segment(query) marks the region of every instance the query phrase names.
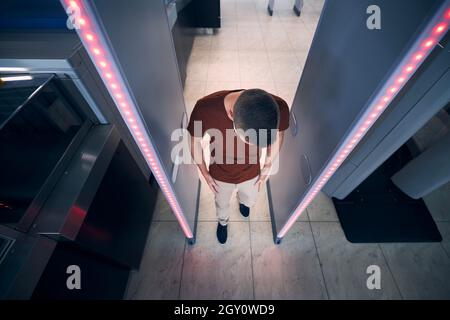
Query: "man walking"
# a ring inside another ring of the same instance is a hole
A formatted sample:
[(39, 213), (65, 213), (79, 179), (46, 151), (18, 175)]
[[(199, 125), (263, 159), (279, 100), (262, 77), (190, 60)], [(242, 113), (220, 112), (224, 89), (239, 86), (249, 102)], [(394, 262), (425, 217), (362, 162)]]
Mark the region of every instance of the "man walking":
[[(214, 192), (216, 209), (218, 219), (217, 234), (218, 241), (223, 245), (227, 239), (227, 226), (229, 218), (229, 203), (233, 191), (237, 188), (240, 213), (245, 217), (249, 216), (251, 207), (255, 204), (261, 185), (267, 180), (273, 161), (276, 157), (282, 145), (285, 130), (289, 127), (289, 109), (287, 104), (284, 100), (261, 89), (221, 91), (209, 95), (197, 101), (190, 118), (188, 129), (191, 136), (191, 151), (193, 158), (210, 189)], [(204, 151), (200, 142), (206, 133), (210, 136), (211, 161), (208, 169), (205, 160)], [(265, 147), (267, 151), (263, 167), (260, 163), (261, 151)]]

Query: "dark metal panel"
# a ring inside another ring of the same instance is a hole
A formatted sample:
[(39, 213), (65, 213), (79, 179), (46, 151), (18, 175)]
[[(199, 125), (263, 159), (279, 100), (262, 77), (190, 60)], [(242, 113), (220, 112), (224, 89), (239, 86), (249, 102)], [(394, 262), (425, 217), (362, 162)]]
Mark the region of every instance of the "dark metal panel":
[(37, 284), (57, 243), (47, 238), (39, 237), (30, 237), (13, 230), (0, 225), (0, 235), (5, 236), (14, 240), (14, 242), (4, 260), (0, 265), (0, 300), (9, 299), (30, 299), (36, 285)]
[(63, 94), (67, 103), (75, 105), (77, 109), (81, 111), (93, 124), (100, 124), (99, 120), (96, 115), (93, 109), (85, 99), (80, 91), (77, 87), (75, 83), (76, 83), (77, 79), (71, 78), (67, 78), (60, 76), (54, 79), (54, 83)]
[(54, 191), (43, 207), (35, 223), (34, 232), (42, 234), (52, 235), (58, 238), (61, 236), (74, 241), (84, 220), (88, 210), (96, 191), (120, 141), (119, 135), (112, 125), (101, 125), (93, 128), (84, 142), (73, 158), (64, 175), (58, 182)]
[(52, 33), (48, 32), (40, 33), (33, 32), (23, 33), (25, 32), (4, 33), (0, 32), (0, 59), (59, 59), (63, 60), (66, 59), (72, 55), (80, 45), (80, 41), (75, 33), (60, 33), (56, 32)]
[(221, 28), (221, 17), (220, 0), (193, 0), (192, 9), (194, 13), (195, 21), (195, 27), (200, 28)]
[(369, 30), (366, 26), (366, 8), (374, 3), (367, 0), (326, 1), (312, 44), (292, 108), (299, 124), (299, 132), (295, 137), (290, 133), (286, 134), (286, 145), (280, 155), (280, 169), (277, 174), (270, 178), (271, 194), (277, 231), (282, 227), (310, 188), (303, 178), (303, 174), (300, 169), (300, 159), (305, 155), (309, 161), (311, 173), (314, 181), (342, 143), (354, 124), (365, 110), (371, 98), (382, 86), (387, 78), (412, 44), (426, 19), (442, 1), (419, 0), (377, 1), (382, 10), (382, 30)]
[[(2, 88), (2, 96), (4, 102), (17, 100), (20, 104), (0, 126), (2, 130), (2, 145), (4, 152), (0, 157), (0, 161), (3, 165), (2, 170), (3, 180), (1, 193), (5, 201), (11, 200), (14, 214), (18, 219), (8, 220), (6, 215), (3, 222), (23, 232), (28, 231), (37, 215), (83, 139), (92, 125), (90, 121), (85, 119), (83, 112), (79, 112), (78, 105), (84, 99), (70, 99), (61, 91), (54, 76), (41, 74), (34, 76), (34, 80), (41, 79), (40, 86), (30, 94), (25, 94), (22, 98), (20, 93), (28, 91), (16, 91), (19, 86), (24, 85), (23, 89), (28, 89), (26, 84), (13, 84), (9, 88), (6, 86)], [(29, 158), (33, 157), (32, 163)], [(59, 110), (56, 114), (55, 109)], [(69, 130), (70, 126), (73, 130)]]
[(52, 0), (41, 0), (37, 1), (23, 0), (2, 0), (0, 3), (0, 30), (27, 30), (25, 31), (50, 30), (68, 32), (67, 23), (67, 16), (58, 1)]
[(66, 59), (79, 47), (80, 41), (77, 35), (74, 31), (67, 28), (67, 16), (64, 9), (58, 1), (52, 0), (41, 0), (37, 1), (21, 0), (1, 0), (0, 5), (0, 59)]
[[(66, 242), (58, 242), (34, 291), (31, 300), (44, 301), (67, 300), (119, 300), (123, 299), (130, 272), (130, 270), (109, 260)], [(70, 290), (67, 286), (67, 280), (68, 278), (67, 269), (71, 264), (79, 267), (81, 271), (81, 290)]]
[(89, 207), (86, 217), (75, 241), (75, 242), (88, 250), (99, 254), (123, 265), (138, 269), (144, 250), (158, 191), (158, 187), (154, 179), (150, 182), (143, 176), (124, 143), (120, 142), (111, 161), (98, 189), (94, 192), (95, 196)]
[(84, 138), (92, 125), (91, 121), (86, 121), (75, 136), (61, 158), (56, 165), (51, 174), (47, 179), (44, 185), (31, 203), (27, 212), (21, 220), (17, 227), (17, 229), (23, 232), (27, 232), (50, 194), (57, 183), (58, 179), (60, 178)]

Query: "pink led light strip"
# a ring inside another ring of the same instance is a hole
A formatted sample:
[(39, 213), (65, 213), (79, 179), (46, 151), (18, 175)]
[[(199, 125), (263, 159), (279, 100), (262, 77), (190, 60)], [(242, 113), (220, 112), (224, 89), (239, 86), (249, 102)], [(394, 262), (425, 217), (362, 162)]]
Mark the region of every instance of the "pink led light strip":
[(96, 21), (95, 16), (86, 1), (80, 0), (60, 0), (66, 11), (70, 8), (75, 9), (71, 11), (80, 13), (79, 17), (74, 17), (80, 29), (76, 30), (80, 38), (90, 57), (122, 116), (159, 185), (177, 219), (186, 237), (192, 239), (193, 235), (180, 206), (175, 196), (174, 192), (155, 150), (135, 104), (121, 74), (103, 34)]
[(408, 81), (414, 74), (433, 49), (447, 32), (449, 28), (450, 20), (450, 1), (446, 1), (441, 7), (420, 36), (415, 42), (409, 52), (393, 73), (354, 128), (315, 182), (302, 201), (277, 235), (278, 239), (282, 239), (298, 218), (339, 167), (368, 131)]

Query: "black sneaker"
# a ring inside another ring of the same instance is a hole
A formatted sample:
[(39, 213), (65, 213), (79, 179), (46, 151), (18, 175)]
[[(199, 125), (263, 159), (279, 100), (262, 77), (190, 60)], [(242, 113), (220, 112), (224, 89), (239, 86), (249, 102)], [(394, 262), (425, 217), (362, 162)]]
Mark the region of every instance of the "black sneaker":
[(217, 233), (217, 238), (219, 242), (219, 243), (224, 244), (226, 242), (227, 238), (227, 225), (224, 226), (219, 223), (218, 222)]
[(242, 204), (239, 204), (239, 208), (240, 212), (241, 213), (243, 217), (248, 217), (250, 213), (250, 208)]

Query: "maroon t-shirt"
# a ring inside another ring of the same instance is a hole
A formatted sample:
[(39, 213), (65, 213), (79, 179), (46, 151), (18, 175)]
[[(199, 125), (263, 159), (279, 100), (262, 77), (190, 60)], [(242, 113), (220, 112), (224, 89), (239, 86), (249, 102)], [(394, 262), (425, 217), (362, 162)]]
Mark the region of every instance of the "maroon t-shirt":
[[(260, 150), (256, 146), (247, 144), (239, 138), (233, 128), (233, 122), (227, 115), (224, 103), (224, 99), (230, 92), (236, 92), (242, 90), (227, 90), (213, 93), (198, 100), (192, 112), (189, 123), (188, 128), (189, 133), (193, 136), (202, 138), (207, 132), (211, 137), (210, 145), (211, 151), (211, 159), (215, 159), (210, 163), (209, 172), (213, 178), (220, 181), (237, 184), (254, 178), (260, 174)], [(287, 103), (280, 97), (272, 95), (279, 107), (280, 113), (279, 130), (284, 132), (289, 126), (289, 109)], [(223, 141), (216, 135), (220, 133), (223, 137)], [(201, 131), (198, 127), (200, 121), (201, 123)], [(197, 131), (195, 127), (195, 122), (197, 122)]]

